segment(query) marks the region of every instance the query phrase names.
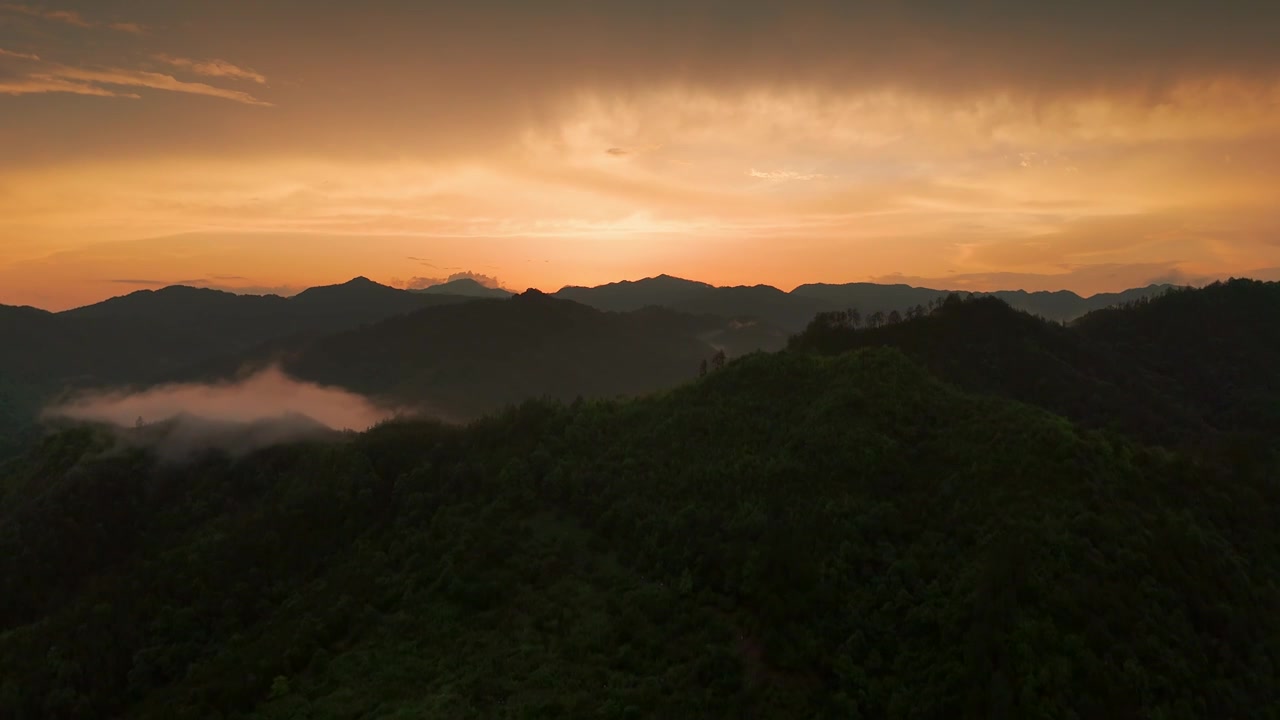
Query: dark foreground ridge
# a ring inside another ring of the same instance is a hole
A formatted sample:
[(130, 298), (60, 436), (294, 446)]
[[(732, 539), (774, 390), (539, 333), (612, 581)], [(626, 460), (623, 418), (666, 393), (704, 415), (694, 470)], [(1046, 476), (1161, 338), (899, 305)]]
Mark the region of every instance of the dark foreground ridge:
[[(1155, 299), (1062, 328), (983, 301), (946, 303), (926, 316), (872, 331), (817, 323), (786, 353), (748, 355), (674, 390), (629, 401), (529, 402), (466, 427), (397, 421), (342, 440), (273, 447), (233, 459), (216, 451), (176, 467), (87, 426), (52, 434), (1, 472), (0, 521), (0, 717), (316, 717), (723, 717), (727, 718), (878, 717), (1269, 717), (1280, 704), (1280, 532), (1273, 381), (1260, 370), (1280, 345), (1240, 310), (1273, 298), (1277, 285), (1232, 283)], [(1150, 399), (1160, 409), (1106, 423), (1105, 413)], [(1074, 405), (1065, 388), (1118, 395)], [(1186, 336), (1202, 316), (1217, 320), (1201, 340)], [(1138, 416), (1170, 423), (1144, 437)], [(1145, 365), (1117, 369), (1121, 347)]]

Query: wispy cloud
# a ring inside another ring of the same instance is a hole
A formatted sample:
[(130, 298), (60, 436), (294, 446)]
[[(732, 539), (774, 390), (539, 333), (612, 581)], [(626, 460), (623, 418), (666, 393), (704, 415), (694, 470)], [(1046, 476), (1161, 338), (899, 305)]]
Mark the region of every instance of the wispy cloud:
[[(65, 93), (106, 97), (121, 97), (135, 99), (141, 97), (134, 92), (122, 91), (114, 88), (145, 88), (220, 98), (248, 105), (267, 106), (272, 104), (241, 91), (216, 87), (205, 83), (184, 81), (163, 73), (115, 68), (96, 69), (75, 67), (53, 63), (40, 63), (24, 76), (19, 76), (0, 81), (0, 94), (17, 95), (44, 93)], [(39, 62), (37, 56), (4, 51), (4, 56)]]
[(39, 62), (42, 59), (36, 54), (11, 51), (1, 48), (0, 49), (0, 57), (5, 57)]
[(55, 74), (60, 77), (102, 85), (140, 87), (216, 97), (251, 105), (269, 106), (271, 104), (261, 100), (245, 92), (216, 87), (203, 83), (183, 81), (166, 74), (146, 71), (115, 69), (96, 70), (61, 66)]
[(624, 147), (616, 146), (610, 147), (605, 150), (606, 154), (616, 157), (624, 157), (638, 155), (648, 153), (660, 149), (663, 145), (657, 144), (643, 146), (631, 147)]
[(0, 3), (0, 9), (7, 12), (50, 20), (80, 27), (89, 27), (90, 23), (85, 20), (76, 11), (68, 11), (46, 10), (42, 8), (20, 4)]
[(132, 22), (121, 22), (97, 23), (87, 19), (77, 11), (71, 10), (52, 10), (30, 5), (11, 3), (0, 3), (0, 11), (31, 17), (38, 18), (80, 28), (106, 27), (113, 30), (135, 34), (142, 34), (146, 31), (142, 25)]
[(146, 28), (138, 23), (128, 22), (116, 22), (106, 25), (111, 29), (132, 34), (142, 35), (146, 33)]
[(198, 60), (171, 56), (163, 54), (157, 54), (154, 58), (173, 67), (184, 69), (196, 74), (208, 77), (215, 77), (250, 81), (265, 85), (267, 81), (266, 77), (254, 70), (243, 68), (224, 60), (216, 59)]
[(87, 83), (73, 81), (47, 74), (38, 74), (7, 80), (0, 80), (0, 95), (18, 95), (52, 93), (61, 93), (103, 97), (114, 97), (134, 99), (141, 98), (135, 93), (120, 92)]
[(801, 173), (793, 171), (763, 171), (752, 168), (747, 173), (749, 177), (774, 181), (806, 181), (823, 179), (827, 179), (829, 176), (823, 174), (809, 173)]
[(186, 284), (201, 283), (206, 282), (202, 280), (172, 281), (149, 279), (122, 278), (120, 279), (110, 279), (106, 281), (113, 284), (163, 287)]

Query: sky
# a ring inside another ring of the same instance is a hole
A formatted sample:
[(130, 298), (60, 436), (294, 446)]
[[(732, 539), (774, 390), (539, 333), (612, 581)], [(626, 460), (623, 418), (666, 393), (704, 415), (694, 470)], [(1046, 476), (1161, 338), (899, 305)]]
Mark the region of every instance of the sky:
[(251, 292), (287, 293), (360, 275), (405, 288), (465, 274), (518, 290), (595, 284), (667, 273), (719, 284), (877, 281), (956, 289), (1067, 289), (1089, 294), (1161, 282), (1196, 282), (1233, 275), (1280, 280), (1280, 3), (1255, 1), (811, 0), (469, 0), (465, 3), (398, 0), (55, 0), (45, 3), (0, 1), (0, 303), (63, 309), (142, 289), (180, 283)]

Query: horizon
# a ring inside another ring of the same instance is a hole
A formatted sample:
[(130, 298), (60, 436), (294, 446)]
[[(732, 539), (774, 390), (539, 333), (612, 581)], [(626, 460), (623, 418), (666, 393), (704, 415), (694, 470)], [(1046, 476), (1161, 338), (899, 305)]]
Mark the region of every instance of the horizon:
[(521, 289), (486, 283), (483, 279), (471, 277), (459, 277), (444, 279), (435, 284), (409, 289), (388, 284), (364, 275), (358, 275), (343, 281), (325, 283), (278, 292), (259, 292), (257, 288), (241, 289), (195, 284), (178, 283), (148, 288), (143, 288), (101, 298), (84, 304), (58, 308), (53, 308), (0, 302), (0, 307), (30, 308), (55, 314), (79, 309), (122, 298), (180, 288), (215, 292), (248, 297), (269, 297), (292, 298), (311, 290), (349, 286), (363, 281), (388, 289), (409, 292), (419, 292), (432, 288), (460, 282), (470, 282), (483, 288), (501, 290), (514, 296), (533, 291), (553, 296), (564, 291), (574, 289), (592, 289), (625, 284), (634, 284), (666, 278), (692, 284), (704, 285), (716, 289), (751, 288), (772, 288), (789, 295), (802, 287), (813, 285), (839, 286), (865, 284), (887, 287), (900, 287), (944, 293), (971, 293), (977, 295), (1000, 293), (1054, 294), (1069, 293), (1086, 300), (1101, 295), (1110, 295), (1156, 287), (1202, 287), (1216, 281), (1242, 279), (1276, 281), (1245, 274), (1210, 278), (1198, 278), (1193, 282), (1153, 282), (1141, 285), (1091, 293), (1080, 293), (1066, 288), (1034, 290), (1012, 287), (1002, 287), (989, 290), (979, 290), (960, 287), (933, 287), (904, 283), (852, 281), (844, 283), (804, 283), (788, 288), (762, 283), (734, 285), (718, 285), (667, 273), (638, 278), (617, 280), (597, 285), (566, 285), (552, 289), (532, 287)]
[(198, 283), (244, 292), (297, 290), (361, 272), (392, 286), (414, 287), (466, 271), (512, 287), (556, 288), (668, 273), (723, 285), (871, 282), (980, 290), (1069, 290), (1083, 295), (1229, 276), (1280, 278), (1280, 214), (1271, 189), (1280, 183), (1280, 48), (1267, 30), (1280, 21), (1280, 6), (1243, 1), (1170, 4), (1154, 16), (1140, 0), (1103, 0), (1044, 6), (1001, 0), (975, 7), (912, 0), (900, 3), (764, 2), (538, 3), (484, 0), (459, 6), (384, 0), (367, 3), (231, 0), (214, 5), (143, 1), (25, 0), (0, 6), (0, 303), (67, 308), (118, 295), (121, 289)]

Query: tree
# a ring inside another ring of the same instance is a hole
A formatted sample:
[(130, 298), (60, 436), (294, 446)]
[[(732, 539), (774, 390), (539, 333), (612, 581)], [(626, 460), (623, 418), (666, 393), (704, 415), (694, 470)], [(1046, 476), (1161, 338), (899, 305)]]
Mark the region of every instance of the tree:
[(847, 316), (849, 327), (857, 329), (862, 324), (862, 317), (860, 311), (856, 308), (849, 308), (847, 311)]
[(708, 368), (707, 361), (704, 357), (700, 364), (699, 371), (699, 377), (702, 377), (706, 375)]
[(884, 325), (886, 317), (884, 311), (877, 310), (868, 317), (868, 326), (872, 328), (878, 328)]
[(270, 691), (270, 697), (273, 699), (283, 697), (291, 692), (290, 684), (287, 677), (283, 676), (276, 676), (273, 680)]
[(887, 319), (887, 323), (892, 324), (896, 324), (902, 322), (902, 315), (898, 310), (894, 309), (888, 315)]
[(716, 370), (720, 370), (724, 367), (726, 360), (726, 356), (723, 350), (718, 350), (713, 356), (711, 360), (712, 368)]

